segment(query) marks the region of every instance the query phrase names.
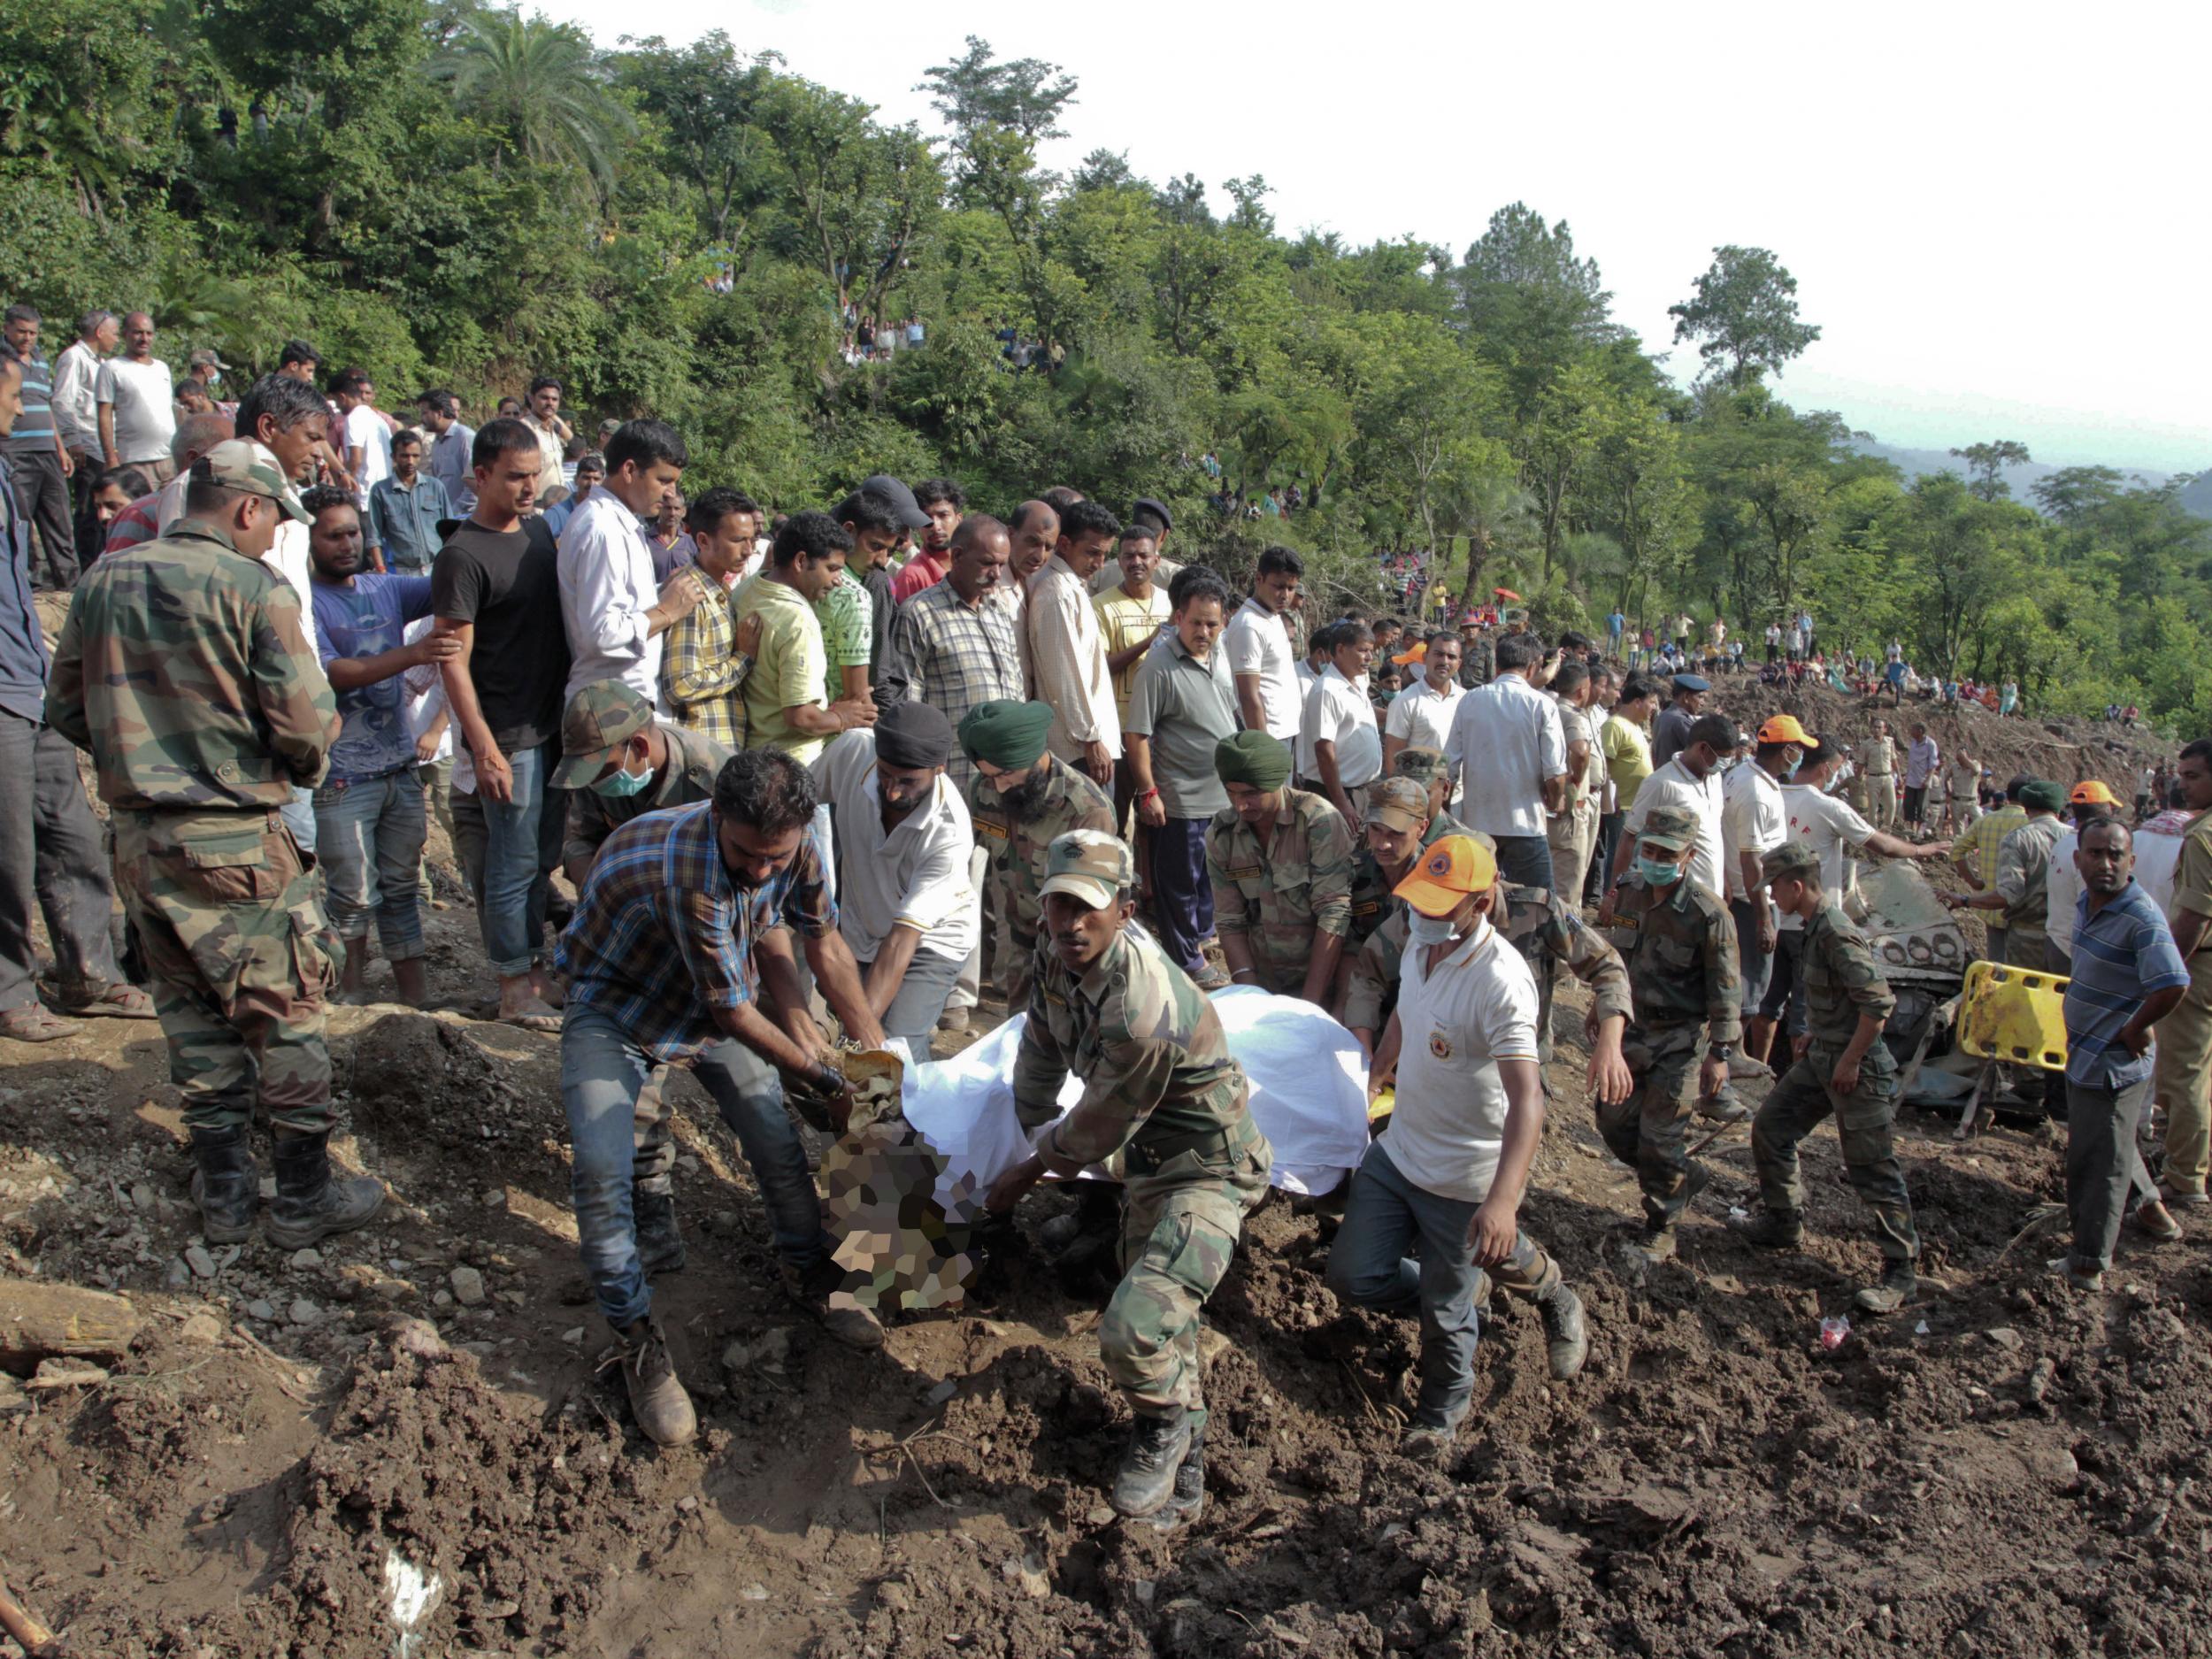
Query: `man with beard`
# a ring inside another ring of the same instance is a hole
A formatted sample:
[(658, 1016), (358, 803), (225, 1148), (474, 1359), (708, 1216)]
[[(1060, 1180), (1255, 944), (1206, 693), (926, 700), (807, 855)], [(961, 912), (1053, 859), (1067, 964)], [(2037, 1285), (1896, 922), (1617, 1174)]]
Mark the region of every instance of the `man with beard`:
[(993, 701), (972, 709), (956, 729), (961, 748), (975, 765), (966, 795), (978, 845), (987, 859), (987, 887), (999, 930), (998, 973), (1010, 1011), (1026, 1008), (1041, 918), (1047, 849), (1062, 834), (1078, 827), (1113, 834), (1118, 822), (1113, 804), (1095, 782), (1045, 749), (1053, 710), (1041, 702)]
[[(782, 751), (760, 749), (726, 762), (710, 801), (641, 816), (615, 832), (602, 848), (558, 954), (570, 984), (561, 1036), (561, 1087), (573, 1152), (572, 1187), (581, 1257), (603, 1312), (619, 1337), (623, 1377), (640, 1429), (658, 1445), (683, 1445), (696, 1434), (695, 1416), (655, 1321), (635, 1230), (633, 1135), (638, 1096), (656, 1064), (688, 1064), (737, 1136), (762, 1194), (787, 1293), (817, 1314), (832, 1337), (858, 1348), (880, 1347), (883, 1330), (872, 1312), (827, 1307), (828, 1292), (841, 1282), (803, 1150), (777, 1084), (820, 1102), (840, 1126), (850, 1110), (850, 1094), (802, 998), (787, 999), (763, 968), (772, 952), (788, 959), (787, 928), (821, 940), (839, 924), (812, 827), (816, 802), (807, 770)], [(860, 1018), (847, 985), (824, 984), (842, 1018)]]
[(944, 579), (950, 567), (952, 541), (964, 515), (965, 494), (956, 481), (947, 479), (926, 480), (911, 493), (927, 524), (918, 527), (922, 538), (919, 549), (893, 580), (894, 603), (900, 604)]
[(1287, 746), (1263, 731), (1245, 730), (1217, 745), (1215, 764), (1231, 805), (1215, 817), (1207, 834), (1206, 855), (1223, 954), (1233, 979), (1329, 1007), (1349, 931), (1353, 849), (1350, 828), (1334, 807), (1322, 796), (1288, 787), (1292, 758)]

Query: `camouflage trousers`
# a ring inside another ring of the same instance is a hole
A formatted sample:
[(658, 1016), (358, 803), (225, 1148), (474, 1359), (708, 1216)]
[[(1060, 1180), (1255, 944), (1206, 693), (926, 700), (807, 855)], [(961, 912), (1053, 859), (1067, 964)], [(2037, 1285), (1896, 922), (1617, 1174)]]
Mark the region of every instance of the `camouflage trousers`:
[(1655, 1030), (1632, 1027), (1624, 1034), (1623, 1054), (1635, 1081), (1624, 1102), (1598, 1106), (1597, 1126), (1610, 1152), (1637, 1170), (1648, 1227), (1656, 1232), (1673, 1227), (1686, 1206), (1689, 1164), (1686, 1148), (1686, 1128), (1695, 1106), (1706, 1026), (1701, 1023)]
[(170, 1055), (172, 1081), (182, 1091), (188, 1127), (250, 1126), (257, 1098), (276, 1126), (296, 1133), (322, 1133), (331, 1127), (331, 1063), (324, 1038), (326, 995), (335, 978), (324, 918), (305, 860), (276, 812), (187, 815), (124, 812), (114, 818), (117, 887), (138, 937)]
[(1894, 1151), (1892, 1131), (1898, 1099), (1898, 1079), (1892, 1065), (1863, 1067), (1857, 1089), (1839, 1097), (1827, 1086), (1840, 1047), (1815, 1045), (1776, 1084), (1753, 1120), (1752, 1150), (1763, 1201), (1770, 1211), (1790, 1219), (1801, 1217), (1804, 1204), (1797, 1144), (1832, 1111), (1849, 1181), (1873, 1215), (1879, 1245), (1886, 1260), (1910, 1263), (1917, 1258), (1919, 1248), (1905, 1181)]
[(1138, 1413), (1162, 1416), (1177, 1408), (1203, 1409), (1198, 1340), (1201, 1309), (1227, 1271), (1246, 1216), (1265, 1196), (1272, 1154), (1268, 1142), (1247, 1119), (1247, 1131), (1225, 1148), (1181, 1153), (1146, 1174), (1136, 1172), (1141, 1158), (1133, 1156), (1128, 1167), (1121, 1252), (1124, 1277), (1109, 1302), (1099, 1327), (1102, 1362)]

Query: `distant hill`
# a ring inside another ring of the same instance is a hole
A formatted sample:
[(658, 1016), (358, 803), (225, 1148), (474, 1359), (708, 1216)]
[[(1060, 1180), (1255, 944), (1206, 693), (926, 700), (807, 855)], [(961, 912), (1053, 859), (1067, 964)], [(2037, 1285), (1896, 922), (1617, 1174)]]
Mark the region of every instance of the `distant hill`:
[(2212, 519), (2212, 467), (2197, 474), (2195, 480), (2183, 489), (2176, 498), (2177, 503), (2185, 510), (2200, 517)]
[[(1905, 449), (1872, 441), (1854, 440), (1855, 450), (1889, 460), (1903, 472), (1909, 481), (1922, 475), (1948, 471), (1965, 478), (1968, 469), (1965, 461), (1943, 450)], [(2016, 500), (2032, 508), (2035, 503), (2030, 489), (2035, 482), (2065, 469), (2058, 465), (2032, 462), (2005, 468), (2001, 472)], [(2188, 494), (2200, 495), (2192, 510), (2212, 518), (2212, 491), (2206, 480), (2199, 480)], [(2154, 485), (2163, 481), (2169, 474), (2154, 471), (2123, 468), (2124, 476)]]

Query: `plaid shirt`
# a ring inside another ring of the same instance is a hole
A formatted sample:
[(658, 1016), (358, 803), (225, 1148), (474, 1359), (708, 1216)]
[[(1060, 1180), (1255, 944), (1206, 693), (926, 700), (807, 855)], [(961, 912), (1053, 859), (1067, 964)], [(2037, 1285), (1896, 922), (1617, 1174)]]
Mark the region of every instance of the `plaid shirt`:
[(864, 588), (850, 573), (841, 573), (835, 584), (812, 606), (821, 629), (827, 664), (826, 701), (833, 703), (845, 698), (841, 669), (868, 665), (872, 660), (872, 600)]
[(1993, 886), (1998, 852), (2006, 838), (2027, 821), (2024, 810), (2016, 804), (2009, 804), (1981, 818), (1966, 838), (1955, 843), (1952, 862), (1984, 889)]
[(726, 1037), (713, 1014), (754, 1002), (759, 984), (752, 952), (756, 937), (781, 925), (816, 939), (835, 931), (839, 915), (827, 887), (817, 833), (810, 828), (790, 865), (758, 890), (736, 889), (719, 855), (709, 802), (649, 813), (618, 828), (602, 847), (557, 950), (557, 965), (570, 977), (569, 1005), (595, 1007), (621, 1024), (637, 1045), (657, 1062), (686, 1063)]
[[(1018, 613), (987, 595), (980, 605), (969, 607), (949, 580), (933, 584), (901, 604), (891, 627), (890, 649), (903, 669), (905, 699), (923, 701), (940, 710), (955, 727), (978, 704), (996, 700), (1024, 701), (1025, 688)], [(964, 796), (975, 765), (956, 745), (946, 771)]]
[(735, 624), (730, 603), (710, 585), (708, 595), (665, 632), (662, 666), (662, 691), (671, 718), (679, 726), (709, 738), (733, 752), (744, 749), (747, 725), (741, 689), (753, 665), (753, 658), (735, 650)]

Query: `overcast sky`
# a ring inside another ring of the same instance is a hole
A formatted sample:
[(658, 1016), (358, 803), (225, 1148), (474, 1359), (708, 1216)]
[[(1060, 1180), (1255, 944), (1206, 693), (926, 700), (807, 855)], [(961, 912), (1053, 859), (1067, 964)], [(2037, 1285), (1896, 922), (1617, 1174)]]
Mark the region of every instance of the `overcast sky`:
[[(1517, 199), (1571, 227), (1578, 250), (1598, 257), (1619, 319), (1657, 351), (1671, 345), (1668, 314), (1724, 242), (1771, 248), (1799, 280), (1801, 314), (1824, 332), (1782, 382), (1793, 403), (1832, 409), (1894, 445), (1942, 449), (1987, 438), (2020, 438), (2043, 460), (2193, 471), (2212, 466), (2212, 333), (2202, 316), (2212, 232), (2203, 190), (2202, 65), (2212, 56), (2212, 9), (2198, 6), (1874, 4), (1843, 10), (1755, 4), (1296, 7), (1240, 1), (1070, 7), (976, 0), (956, 8), (808, 0), (669, 0), (638, 10), (608, 0), (540, 0), (548, 14), (580, 22), (605, 46), (628, 33), (684, 41), (721, 27), (741, 50), (778, 50), (794, 72), (941, 131), (916, 81), (976, 33), (1002, 56), (1057, 61), (1082, 82), (1048, 165), (1064, 169), (1104, 147), (1155, 182), (1194, 171), (1225, 210), (1223, 180), (1263, 173), (1279, 229), (1332, 229), (1355, 243), (1410, 234), (1463, 253), (1496, 207)], [(1686, 380), (1698, 365), (1686, 346), (1671, 365)]]

